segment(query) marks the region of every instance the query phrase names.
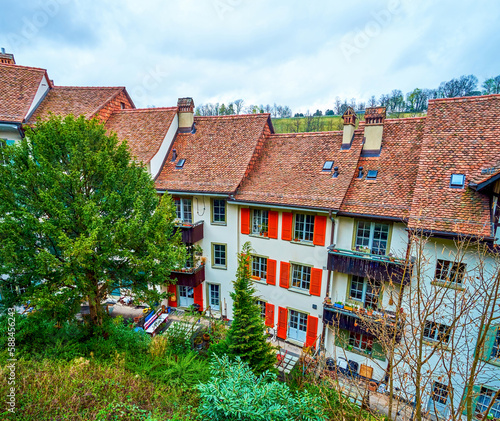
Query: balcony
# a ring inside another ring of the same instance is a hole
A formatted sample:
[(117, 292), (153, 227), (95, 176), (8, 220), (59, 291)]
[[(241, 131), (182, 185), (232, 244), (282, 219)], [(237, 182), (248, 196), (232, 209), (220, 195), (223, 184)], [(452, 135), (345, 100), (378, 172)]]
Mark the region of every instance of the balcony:
[(195, 223), (180, 223), (176, 224), (176, 233), (179, 228), (182, 232), (182, 242), (186, 244), (192, 244), (197, 242), (203, 239), (204, 235), (203, 224), (203, 220)]
[(368, 316), (367, 313), (359, 313), (358, 311), (341, 308), (336, 304), (324, 304), (323, 315), (323, 322), (327, 325), (357, 333), (366, 334), (377, 337), (383, 335), (387, 337), (394, 335), (396, 332), (396, 342), (400, 342), (402, 333), (403, 317), (396, 324), (396, 313), (389, 311), (374, 311), (372, 315)]
[(328, 269), (339, 272), (364, 277), (369, 277), (377, 280), (397, 283), (406, 285), (410, 282), (411, 274), (411, 264), (407, 268), (405, 260), (383, 255), (378, 255), (356, 251), (337, 248), (330, 246), (327, 265)]
[(186, 268), (179, 270), (172, 271), (170, 275), (170, 279), (177, 279), (177, 285), (193, 287), (194, 288), (204, 282), (205, 278), (205, 265), (201, 265), (196, 268)]

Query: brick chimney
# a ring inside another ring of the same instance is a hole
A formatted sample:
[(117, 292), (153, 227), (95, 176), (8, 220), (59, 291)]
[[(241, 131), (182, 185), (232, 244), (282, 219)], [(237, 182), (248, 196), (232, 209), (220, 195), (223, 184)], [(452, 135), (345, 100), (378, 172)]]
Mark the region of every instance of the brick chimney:
[(193, 127), (194, 121), (194, 102), (192, 98), (187, 97), (185, 98), (179, 98), (177, 104), (178, 110), (179, 128), (179, 132), (183, 133), (187, 133), (191, 132)]
[(15, 62), (14, 55), (5, 52), (5, 48), (1, 48), (0, 51), (0, 64), (16, 64)]
[(341, 149), (350, 149), (352, 141), (354, 136), (354, 132), (357, 118), (355, 111), (349, 106), (342, 116), (343, 120), (343, 137)]
[(370, 108), (366, 108), (365, 113), (364, 143), (362, 153), (365, 156), (378, 156), (380, 153), (383, 134), (383, 126), (386, 115), (386, 107), (372, 107)]

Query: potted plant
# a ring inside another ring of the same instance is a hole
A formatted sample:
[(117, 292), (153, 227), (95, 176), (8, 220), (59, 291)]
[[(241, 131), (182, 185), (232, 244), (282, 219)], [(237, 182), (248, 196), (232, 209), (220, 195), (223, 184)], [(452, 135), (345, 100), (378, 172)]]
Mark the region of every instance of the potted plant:
[(368, 384), (368, 387), (370, 391), (376, 391), (378, 386), (376, 382), (372, 381), (371, 380)]
[(367, 314), (368, 316), (372, 316), (373, 315), (373, 311), (372, 307), (368, 307), (367, 310)]
[(348, 311), (353, 311), (353, 307), (352, 306), (348, 304), (344, 304), (344, 309)]
[(343, 308), (345, 307), (343, 306), (342, 302), (339, 301), (335, 303), (334, 306), (334, 307), (342, 309)]

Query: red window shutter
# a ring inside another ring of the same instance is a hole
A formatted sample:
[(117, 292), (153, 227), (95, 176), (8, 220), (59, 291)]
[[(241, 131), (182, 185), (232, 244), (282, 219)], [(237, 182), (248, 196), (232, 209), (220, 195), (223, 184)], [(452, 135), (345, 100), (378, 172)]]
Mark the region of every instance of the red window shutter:
[(287, 241), (291, 241), (292, 239), (293, 213), (283, 212), (282, 215), (282, 232), (281, 239)]
[(249, 234), (250, 232), (250, 209), (246, 208), (241, 208), (241, 233), (244, 234)]
[(277, 261), (272, 259), (267, 259), (267, 269), (266, 280), (267, 284), (274, 285), (276, 285), (276, 275)]
[(277, 333), (277, 337), (281, 338), (282, 339), (286, 339), (287, 329), (287, 309), (279, 306), (278, 311), (278, 320)]
[(275, 306), (272, 304), (266, 303), (265, 316), (265, 325), (269, 327), (274, 327), (274, 310)]
[(320, 296), (321, 294), (322, 272), (322, 270), (317, 268), (312, 268), (311, 270), (310, 291), (309, 291), (311, 295)]
[(276, 211), (269, 211), (268, 214), (268, 237), (270, 238), (277, 239), (278, 237), (278, 223), (279, 213)]
[(307, 328), (306, 333), (306, 339), (305, 346), (307, 347), (316, 346), (317, 333), (318, 325), (318, 318), (313, 316), (308, 316)]
[(323, 246), (325, 245), (326, 227), (327, 217), (325, 216), (315, 216), (315, 223), (314, 228), (313, 243), (314, 245)]
[(194, 303), (199, 305), (200, 306), (200, 310), (203, 310), (203, 284), (199, 284), (198, 286), (194, 288)]
[(280, 262), (280, 287), (285, 288), (289, 288), (289, 283), (290, 267), (290, 263), (284, 262)]
[(177, 302), (176, 289), (176, 285), (169, 285), (168, 288), (168, 292), (174, 295), (168, 299), (168, 305), (171, 307), (177, 307), (178, 303)]

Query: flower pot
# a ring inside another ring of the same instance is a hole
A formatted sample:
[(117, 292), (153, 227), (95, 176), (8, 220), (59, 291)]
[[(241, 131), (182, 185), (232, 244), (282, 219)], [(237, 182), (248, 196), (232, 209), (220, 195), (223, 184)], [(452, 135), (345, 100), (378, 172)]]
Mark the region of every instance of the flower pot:
[(367, 313), (368, 316), (372, 316), (373, 314), (373, 310), (368, 310)]
[(344, 305), (344, 309), (348, 311), (352, 311), (353, 309), (353, 307), (346, 305)]
[(336, 303), (335, 302), (334, 307), (342, 309), (343, 308), (345, 307), (341, 304)]
[(371, 391), (376, 391), (378, 386), (376, 382), (370, 381), (368, 384), (368, 389)]
[(206, 333), (204, 334), (203, 335), (203, 340), (205, 341), (209, 341), (210, 339), (210, 335)]

